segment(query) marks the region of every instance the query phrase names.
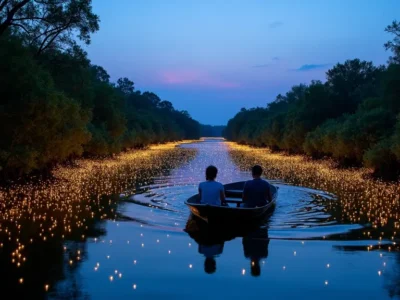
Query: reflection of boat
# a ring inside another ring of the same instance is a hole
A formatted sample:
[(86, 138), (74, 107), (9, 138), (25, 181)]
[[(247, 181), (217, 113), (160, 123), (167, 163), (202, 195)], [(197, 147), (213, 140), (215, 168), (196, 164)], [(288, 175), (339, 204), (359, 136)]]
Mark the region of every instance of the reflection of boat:
[(219, 227), (209, 225), (193, 215), (191, 215), (188, 220), (184, 231), (188, 233), (190, 237), (196, 241), (199, 245), (203, 245), (208, 246), (213, 245), (222, 244), (235, 238), (243, 236), (243, 231), (235, 230), (234, 228), (230, 228), (223, 226), (217, 226)]
[(217, 268), (215, 257), (221, 255), (223, 251), (225, 241), (233, 239), (236, 236), (232, 235), (226, 234), (226, 232), (212, 228), (202, 221), (192, 215), (191, 215), (186, 225), (185, 231), (189, 234), (189, 236), (195, 240), (198, 245), (198, 252), (205, 257), (204, 266), (204, 271), (209, 274), (211, 274), (215, 272)]
[(254, 277), (260, 275), (260, 259), (268, 257), (268, 247), (269, 243), (268, 232), (268, 228), (265, 226), (262, 227), (246, 226), (240, 228), (236, 227), (220, 225), (216, 226), (206, 223), (193, 215), (191, 215), (188, 220), (184, 231), (186, 231), (189, 235), (198, 245), (198, 252), (205, 257), (204, 267), (205, 273), (215, 273), (217, 264), (214, 258), (222, 254), (225, 243), (238, 237), (242, 237), (243, 251), (245, 257), (251, 259), (251, 273)]
[(241, 182), (237, 182), (224, 185), (227, 203), (232, 204), (236, 204), (236, 206), (217, 206), (205, 204), (201, 204), (199, 198), (198, 194), (189, 198), (185, 203), (190, 209), (193, 214), (207, 222), (227, 223), (228, 222), (239, 222), (243, 224), (251, 222), (258, 221), (266, 216), (268, 212), (271, 212), (275, 206), (278, 192), (278, 188), (272, 185), (271, 184), (272, 201), (266, 205), (261, 207), (249, 208), (240, 207), (241, 199), (245, 181)]
[(206, 223), (193, 215), (191, 215), (188, 220), (186, 225), (185, 230), (189, 235), (198, 245), (198, 252), (205, 257), (204, 266), (204, 271), (210, 274), (215, 272), (217, 268), (216, 257), (222, 254), (225, 242), (232, 240), (237, 237), (248, 236), (252, 230), (258, 229), (256, 228), (247, 226), (241, 229), (232, 227), (220, 226), (215, 226)]

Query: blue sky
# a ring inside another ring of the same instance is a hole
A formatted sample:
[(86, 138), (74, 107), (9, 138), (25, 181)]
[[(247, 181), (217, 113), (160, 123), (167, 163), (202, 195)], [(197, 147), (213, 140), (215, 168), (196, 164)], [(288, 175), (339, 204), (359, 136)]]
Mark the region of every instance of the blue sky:
[(136, 90), (156, 92), (161, 99), (171, 101), (176, 109), (189, 111), (192, 117), (205, 124), (224, 124), (243, 107), (264, 106), (275, 99), (276, 95), (288, 91), (292, 85), (309, 82), (313, 79), (324, 80), (326, 70), (335, 63), (355, 58), (371, 61), (377, 64), (384, 64), (389, 54), (383, 49), (383, 44), (392, 37), (383, 31), (394, 19), (400, 19), (400, 0), (394, 0), (230, 0), (114, 0), (93, 0), (93, 10), (101, 17), (100, 31), (93, 35), (91, 45), (86, 48), (92, 63), (103, 66), (109, 73), (114, 81), (120, 77), (127, 77), (134, 81)]

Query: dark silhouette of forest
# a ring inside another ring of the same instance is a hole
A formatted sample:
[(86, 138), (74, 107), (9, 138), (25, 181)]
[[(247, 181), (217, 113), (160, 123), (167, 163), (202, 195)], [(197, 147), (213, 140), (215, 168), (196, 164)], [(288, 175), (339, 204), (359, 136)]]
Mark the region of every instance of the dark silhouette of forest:
[(202, 123), (201, 128), (201, 134), (199, 134), (203, 137), (222, 137), (223, 135), (223, 133), (226, 127), (225, 125), (221, 126), (217, 125), (203, 125)]
[(99, 17), (92, 12), (91, 1), (85, 0), (43, 1), (23, 0), (19, 1), (0, 0), (0, 79), (1, 84), (0, 111), (0, 173), (2, 178), (14, 178), (39, 170), (50, 170), (55, 164), (85, 155), (96, 156), (106, 156), (118, 153), (127, 149), (143, 147), (150, 144), (187, 139), (197, 139), (200, 135), (200, 124), (191, 118), (187, 111), (177, 111), (170, 102), (161, 100), (155, 93), (136, 90), (133, 82), (127, 78), (119, 78), (116, 83), (110, 82), (110, 77), (101, 66), (93, 65), (77, 42), (89, 44), (91, 34), (99, 30)]
[(392, 53), (386, 66), (375, 66), (370, 62), (355, 59), (336, 64), (326, 74), (326, 82), (312, 81), (309, 85), (303, 84), (297, 85), (284, 95), (278, 95), (275, 100), (266, 106), (249, 109), (243, 109), (233, 118), (229, 120), (225, 133), (227, 139), (243, 144), (261, 147), (268, 147), (275, 151), (281, 150), (291, 153), (307, 154), (315, 158), (332, 157), (342, 166), (366, 166), (373, 169), (375, 175), (393, 179), (399, 175), (400, 163), (400, 22), (394, 21), (384, 31), (395, 37), (383, 46)]

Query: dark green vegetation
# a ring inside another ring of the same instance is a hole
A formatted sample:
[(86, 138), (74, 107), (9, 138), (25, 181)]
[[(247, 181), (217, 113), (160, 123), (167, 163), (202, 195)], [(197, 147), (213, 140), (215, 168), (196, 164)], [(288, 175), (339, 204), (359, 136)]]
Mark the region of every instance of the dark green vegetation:
[(205, 125), (201, 125), (201, 134), (199, 134), (203, 137), (222, 137), (223, 135), (223, 131), (225, 130), (226, 126), (221, 126)]
[(362, 61), (358, 59), (348, 60), (342, 64), (338, 63), (326, 73), (327, 79), (325, 83), (318, 81), (313, 81), (308, 85), (302, 84), (295, 86), (285, 95), (278, 95), (276, 99), (265, 108), (242, 109), (234, 118), (229, 121), (225, 134), (228, 139), (244, 144), (286, 151), (292, 153), (304, 153), (315, 158), (327, 157), (333, 157), (343, 166), (359, 166), (363, 164), (374, 169), (375, 175), (391, 178), (395, 178), (399, 175), (400, 165), (400, 23), (395, 21), (384, 30), (395, 36), (394, 40), (385, 44), (386, 49), (392, 51), (393, 56), (389, 58), (387, 66), (375, 66), (370, 62)]
[(191, 118), (187, 111), (176, 111), (170, 101), (162, 101), (155, 93), (135, 91), (133, 82), (126, 78), (118, 79), (117, 83), (110, 82), (110, 77), (102, 67), (91, 64), (86, 54), (77, 44), (74, 37), (87, 44), (90, 43), (90, 35), (99, 29), (99, 17), (92, 13), (91, 1), (85, 0), (46, 1), (20, 0), (0, 0), (0, 80), (1, 84), (0, 113), (0, 174), (5, 178), (13, 178), (38, 170), (48, 170), (57, 163), (84, 155), (108, 156), (130, 148), (143, 147), (150, 144), (196, 138), (200, 137), (200, 124)]

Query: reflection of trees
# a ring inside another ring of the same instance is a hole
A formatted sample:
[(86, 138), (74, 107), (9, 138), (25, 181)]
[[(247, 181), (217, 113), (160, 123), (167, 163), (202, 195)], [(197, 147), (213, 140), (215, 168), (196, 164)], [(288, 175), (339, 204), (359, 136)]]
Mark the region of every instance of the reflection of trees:
[[(346, 240), (350, 241), (359, 240), (367, 240), (372, 242), (376, 241), (380, 236), (383, 240), (383, 237), (388, 237), (393, 235), (393, 231), (390, 231), (389, 228), (384, 228), (378, 227), (380, 228), (368, 227), (359, 227), (361, 228), (352, 229), (348, 231), (341, 233), (330, 234), (329, 236), (324, 237), (324, 239), (329, 240), (333, 240), (342, 241)], [(314, 239), (321, 239), (321, 236)], [(357, 248), (359, 246), (353, 246)], [(352, 246), (347, 246), (350, 247)]]
[(396, 297), (400, 297), (400, 253), (398, 253), (396, 257), (396, 264), (395, 264), (390, 272), (385, 273), (385, 278), (386, 282), (385, 282), (384, 286), (388, 291), (389, 295), (391, 298)]
[[(45, 288), (46, 283), (52, 286), (57, 281), (63, 278), (63, 253), (61, 241), (52, 240), (47, 242), (40, 241), (27, 246), (26, 251), (29, 251), (29, 258), (23, 266), (17, 269), (10, 259), (11, 255), (14, 249), (10, 247), (12, 244), (6, 244), (2, 250), (0, 256), (0, 267), (2, 271), (0, 276), (2, 293), (10, 295), (17, 299), (40, 299), (44, 298), (46, 293)], [(18, 282), (23, 277), (23, 283)]]
[(373, 251), (388, 252), (395, 253), (395, 259), (396, 263), (393, 265), (391, 270), (387, 269), (385, 271), (383, 274), (385, 281), (384, 287), (388, 290), (389, 295), (391, 298), (396, 297), (400, 297), (400, 247), (396, 245), (390, 244), (382, 244), (380, 245), (348, 245), (334, 246), (335, 249), (342, 251), (348, 252), (369, 251)]
[[(84, 224), (71, 228), (71, 234), (60, 230), (55, 230), (52, 237), (49, 233), (45, 241), (43, 238), (36, 238), (30, 242), (30, 236), (26, 234), (20, 236), (16, 227), (11, 222), (7, 224), (3, 221), (2, 226), (8, 228), (9, 236), (19, 236), (17, 244), (13, 239), (9, 240), (3, 238), (3, 246), (0, 250), (0, 285), (3, 294), (13, 295), (14, 299), (44, 299), (48, 296), (58, 299), (80, 299), (85, 297), (81, 291), (82, 287), (76, 271), (87, 256), (87, 238), (97, 238), (105, 234), (104, 223), (101, 219), (103, 214), (111, 216), (117, 205), (108, 205), (109, 199), (105, 197), (97, 201), (90, 202), (92, 210), (78, 209), (72, 213), (77, 215), (77, 220), (85, 220)], [(53, 221), (44, 222), (40, 226), (27, 219), (25, 224), (20, 224), (32, 234), (39, 228), (50, 228)], [(100, 215), (97, 205), (103, 207)], [(16, 245), (20, 245), (20, 250), (16, 253)], [(85, 203), (79, 203), (81, 207), (87, 207)], [(92, 217), (91, 211), (98, 211)], [(63, 217), (59, 217), (58, 222), (62, 222)], [(58, 287), (60, 280), (64, 283)], [(16, 265), (21, 262), (20, 268)], [(57, 214), (53, 214), (55, 219)]]
[[(52, 291), (58, 281), (64, 280), (73, 277), (75, 272), (78, 268), (81, 261), (84, 261), (87, 255), (86, 250), (86, 242), (79, 241), (79, 236), (75, 241), (72, 236), (65, 240), (61, 239), (58, 235), (46, 241), (37, 241), (26, 246), (24, 252), (28, 253), (26, 262), (19, 268), (10, 260), (11, 254), (14, 250), (7, 242), (0, 253), (0, 268), (2, 271), (0, 277), (2, 293), (12, 295), (16, 299), (41, 299), (46, 298), (46, 285), (50, 286), (48, 291)], [(75, 288), (75, 294), (79, 294), (80, 287), (78, 282)], [(64, 251), (63, 246), (67, 245), (69, 251)], [(95, 236), (99, 236), (104, 232), (100, 231)], [(71, 286), (65, 290), (72, 292)], [(70, 259), (73, 263), (70, 267), (69, 263)], [(78, 261), (78, 249), (79, 249), (80, 256)], [(22, 277), (24, 283), (19, 283)], [(60, 298), (57, 292), (57, 299)]]
[(195, 151), (177, 148), (173, 150), (152, 151), (146, 152), (149, 156), (144, 155), (127, 161), (112, 160), (99, 163), (89, 171), (81, 168), (70, 169), (53, 183), (47, 182), (43, 187), (27, 184), (15, 190), (0, 187), (0, 288), (3, 295), (13, 295), (12, 299), (45, 299), (49, 297), (57, 299), (80, 299), (89, 297), (83, 291), (83, 285), (78, 271), (81, 264), (88, 257), (87, 240), (104, 236), (106, 220), (115, 220), (120, 202), (119, 192), (137, 189), (138, 185), (150, 182), (154, 177), (190, 160), (195, 156)]

